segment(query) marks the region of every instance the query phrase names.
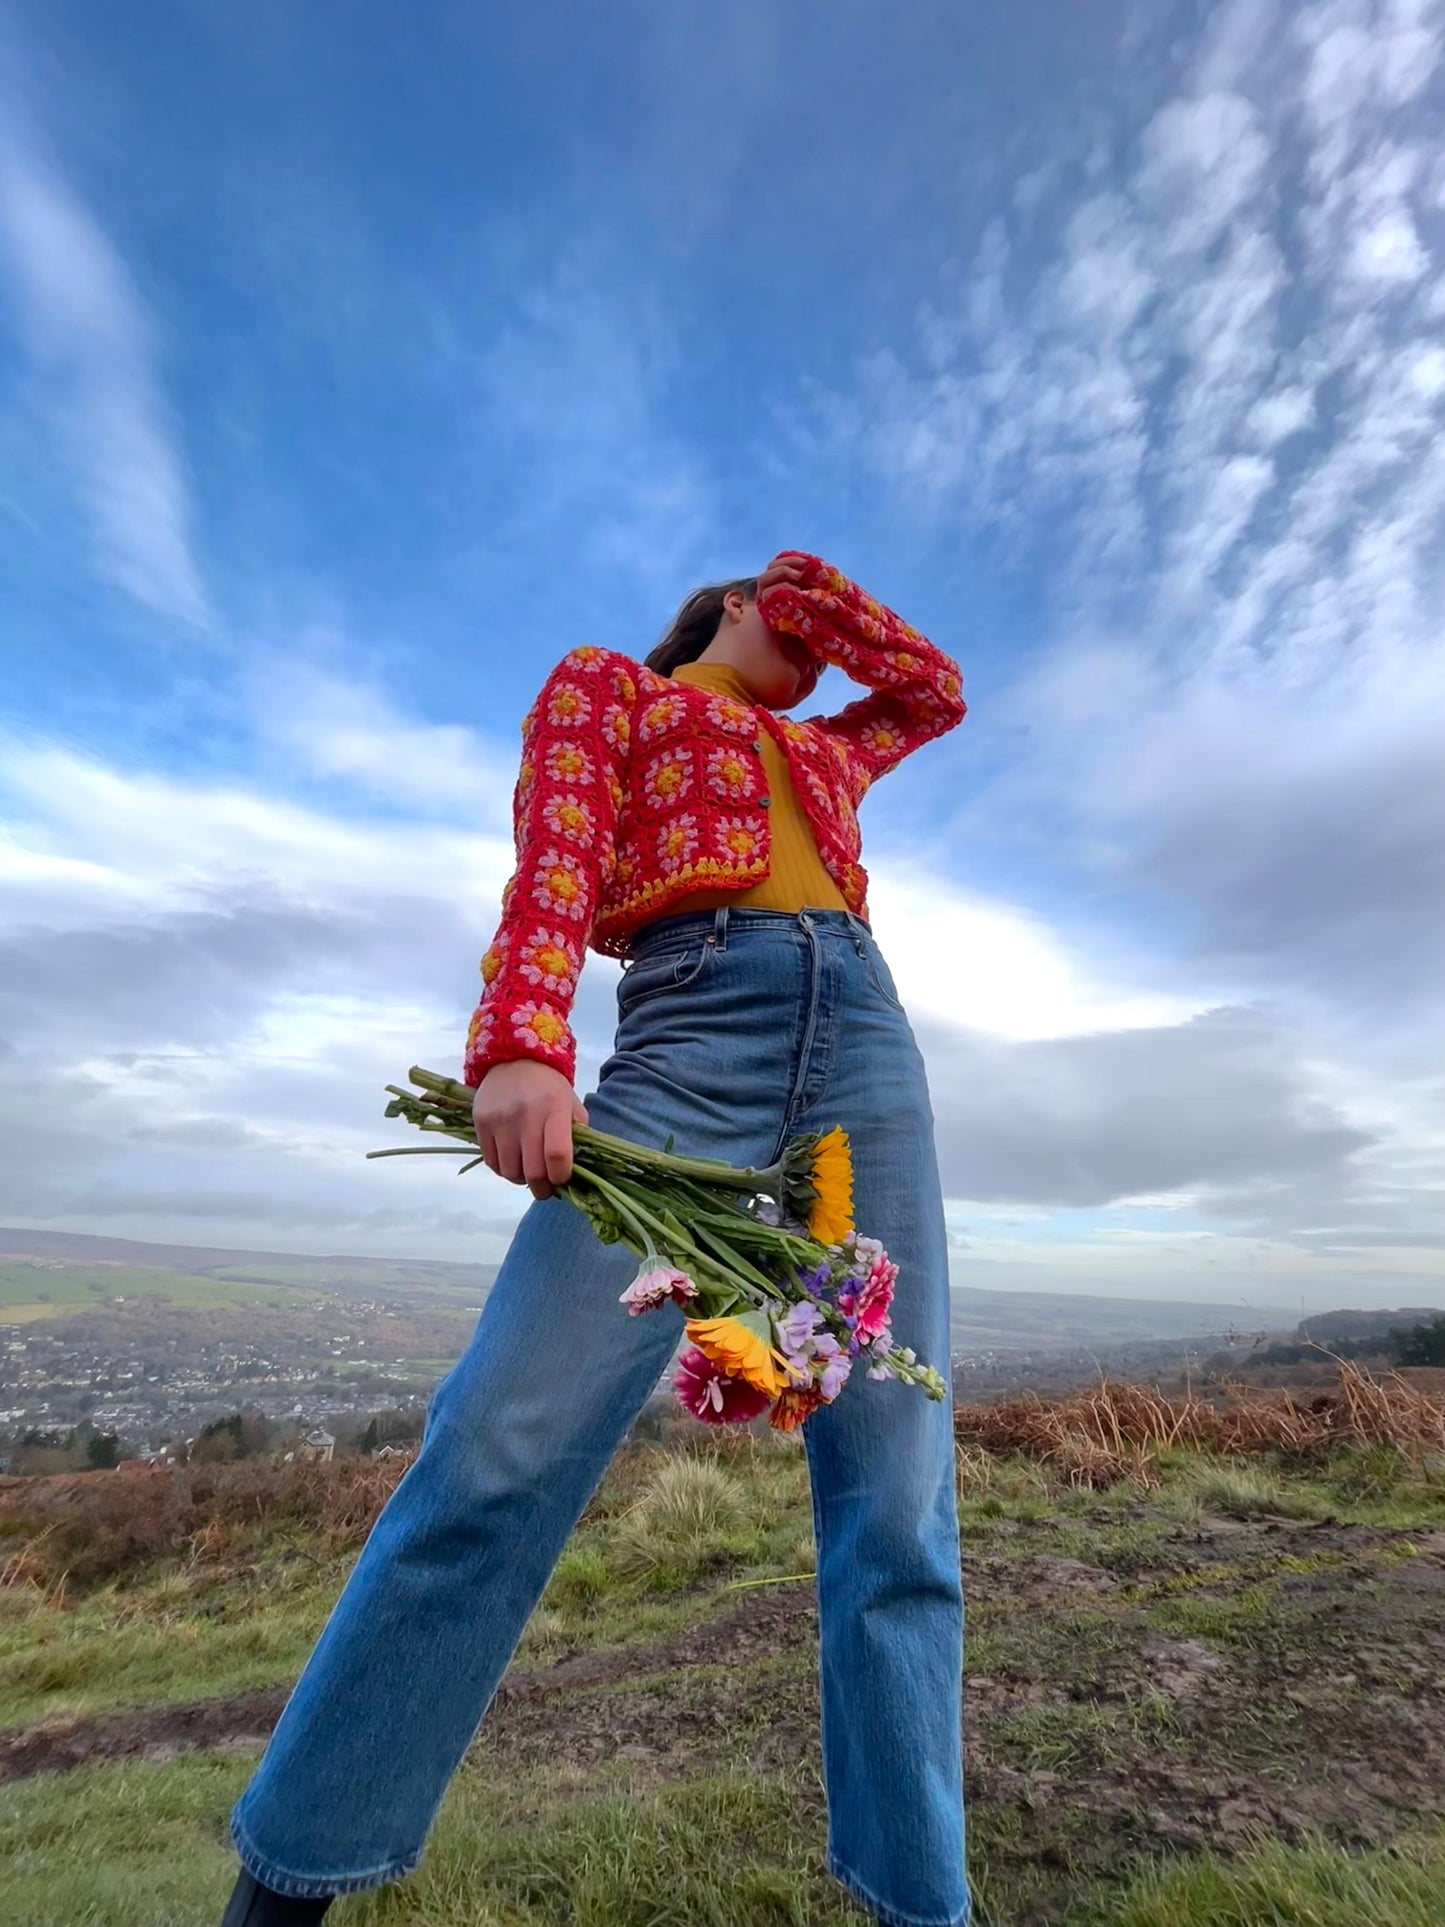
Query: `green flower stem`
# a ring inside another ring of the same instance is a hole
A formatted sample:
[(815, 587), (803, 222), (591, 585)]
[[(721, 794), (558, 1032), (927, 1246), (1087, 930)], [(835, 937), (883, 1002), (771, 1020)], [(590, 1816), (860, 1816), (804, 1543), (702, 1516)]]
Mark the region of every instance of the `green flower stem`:
[(721, 1161), (692, 1158), (644, 1148), (639, 1156), (639, 1146), (588, 1126), (575, 1125), (574, 1144), (617, 1157), (631, 1167), (642, 1166), (650, 1171), (696, 1179), (709, 1185), (749, 1194), (762, 1192), (775, 1197), (782, 1178), (781, 1166), (738, 1168)]
[[(651, 1170), (695, 1177), (708, 1183), (742, 1191), (766, 1190), (773, 1196), (781, 1182), (782, 1164), (759, 1169), (740, 1169), (718, 1160), (681, 1157), (667, 1152), (644, 1150), (640, 1157), (638, 1145), (589, 1126), (578, 1125), (574, 1127), (574, 1143), (591, 1145), (633, 1167), (641, 1163)], [(414, 1065), (408, 1074), (412, 1084), (461, 1111), (463, 1117), (469, 1120), (476, 1092), (472, 1087)], [(416, 1095), (388, 1085), (386, 1090), (417, 1103)]]
[[(652, 1249), (648, 1228), (657, 1230), (665, 1245), (679, 1246), (678, 1234), (671, 1231), (622, 1187), (609, 1181), (588, 1167), (576, 1167), (579, 1175), (610, 1200), (634, 1235), (634, 1248), (638, 1241)], [(695, 1254), (696, 1269), (714, 1274), (714, 1286), (725, 1290), (734, 1302), (739, 1295), (733, 1282), (705, 1253), (701, 1252), (684, 1230), (680, 1241), (683, 1255)]]
[(469, 1155), (467, 1147), (415, 1146), (404, 1146), (369, 1151), (363, 1155), (368, 1159), (373, 1159), (393, 1156), (434, 1154), (465, 1157)]

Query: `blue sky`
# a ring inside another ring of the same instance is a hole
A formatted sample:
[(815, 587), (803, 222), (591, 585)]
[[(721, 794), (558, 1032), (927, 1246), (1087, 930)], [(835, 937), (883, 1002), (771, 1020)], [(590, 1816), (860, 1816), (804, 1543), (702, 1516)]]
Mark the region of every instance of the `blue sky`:
[[(459, 1197), (420, 1164), (359, 1162), (385, 1136), (372, 1094), (410, 1062), (454, 1063), (505, 873), (517, 723), (551, 662), (581, 639), (644, 655), (687, 590), (792, 545), (823, 552), (959, 657), (970, 716), (877, 790), (863, 815), (875, 915), (933, 1074), (959, 1282), (1279, 1303), (1441, 1303), (1440, 852), (1445, 686), (1439, 651), (1445, 332), (1442, 6), (1434, 0), (910, 10), (906, 37), (879, 8), (764, 4), (506, 16), (480, 8), (0, 4), (0, 551), (5, 647), (0, 1025), (18, 1143), (0, 1197), (5, 1221), (181, 1240), (495, 1259), (525, 1196), (479, 1173)], [(612, 965), (593, 960), (577, 1005), (584, 1085), (610, 1042)], [(23, 1090), (40, 1073), (72, 1079), (71, 1121), (35, 1120)], [(815, 706), (849, 697), (831, 671)]]

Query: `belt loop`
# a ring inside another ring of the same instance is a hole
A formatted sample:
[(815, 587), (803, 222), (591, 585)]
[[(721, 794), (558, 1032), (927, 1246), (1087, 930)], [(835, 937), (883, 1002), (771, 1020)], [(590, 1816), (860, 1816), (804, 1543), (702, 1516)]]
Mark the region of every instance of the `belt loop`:
[(721, 905), (716, 908), (713, 933), (711, 939), (719, 953), (726, 950), (729, 906)]

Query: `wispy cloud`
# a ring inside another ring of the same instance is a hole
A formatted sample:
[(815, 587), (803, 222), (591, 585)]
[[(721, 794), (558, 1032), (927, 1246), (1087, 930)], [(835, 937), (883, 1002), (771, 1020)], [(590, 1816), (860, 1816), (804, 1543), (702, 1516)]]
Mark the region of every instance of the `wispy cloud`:
[(570, 243), (545, 278), (520, 292), (505, 321), (480, 350), (464, 352), (487, 423), (490, 458), (506, 465), (518, 527), (545, 527), (554, 545), (570, 538), (580, 568), (631, 577), (649, 591), (674, 594), (707, 546), (715, 519), (711, 485), (697, 451), (669, 419), (669, 398), (683, 368), (683, 348), (673, 321), (647, 287), (630, 280), (623, 260), (600, 238)]
[(36, 139), (27, 138), (28, 122), (15, 92), (0, 88), (0, 263), (8, 272), (28, 360), (30, 386), (37, 413), (48, 422), (90, 523), (96, 571), (150, 611), (200, 627), (210, 621), (207, 594), (192, 545), (192, 517), (183, 463), (157, 375), (154, 331), (133, 278), (107, 234)]
[(516, 731), (508, 731), (504, 744), (464, 725), (421, 722), (352, 663), (343, 667), (341, 639), (329, 636), (310, 642), (308, 655), (261, 651), (247, 662), (254, 724), (260, 743), (333, 790), (351, 790), (405, 808), (416, 816), (506, 827), (516, 772), (507, 761), (516, 748)]
[(1427, 826), (1445, 814), (1445, 656), (1439, 649), (1445, 497), (1445, 366), (1438, 137), (1445, 12), (1438, 0), (1338, 0), (1285, 8), (1250, 0), (1207, 12), (1202, 30), (1083, 131), (1061, 142), (1053, 169), (990, 223), (971, 263), (923, 311), (913, 344), (865, 361), (844, 410), (851, 446), (936, 521), (994, 533), (1050, 593), (1050, 623), (1007, 708), (1027, 735), (1024, 758), (991, 800), (1000, 813), (1051, 798), (1050, 830), (1072, 843), (1074, 860), (1166, 903), (1210, 965), (1353, 1004), (1439, 995), (1431, 957), (1445, 940), (1441, 841)]

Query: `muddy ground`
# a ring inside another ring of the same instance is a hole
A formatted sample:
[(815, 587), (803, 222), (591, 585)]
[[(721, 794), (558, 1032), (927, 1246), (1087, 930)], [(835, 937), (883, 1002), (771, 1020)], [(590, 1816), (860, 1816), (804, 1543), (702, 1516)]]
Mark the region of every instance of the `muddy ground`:
[[(965, 1739), (973, 1838), (982, 1857), (1028, 1895), (1019, 1927), (1049, 1919), (1050, 1896), (1066, 1878), (1116, 1868), (1133, 1853), (1239, 1846), (1257, 1828), (1294, 1840), (1318, 1828), (1344, 1845), (1383, 1842), (1414, 1816), (1445, 1814), (1445, 1534), (1265, 1519), (1160, 1528), (1141, 1501), (1136, 1531), (1115, 1509), (1061, 1526), (999, 1519), (968, 1532), (966, 1569), (970, 1643)], [(665, 1641), (592, 1650), (510, 1670), (462, 1770), (500, 1775), (543, 1758), (584, 1786), (599, 1762), (625, 1760), (639, 1784), (722, 1766), (763, 1768), (817, 1758), (816, 1615), (812, 1586), (786, 1583), (725, 1592), (711, 1621)], [(285, 1702), (283, 1689), (203, 1702), (44, 1722), (0, 1736), (0, 1778), (10, 1779), (113, 1758), (165, 1759), (192, 1748), (259, 1749)]]

